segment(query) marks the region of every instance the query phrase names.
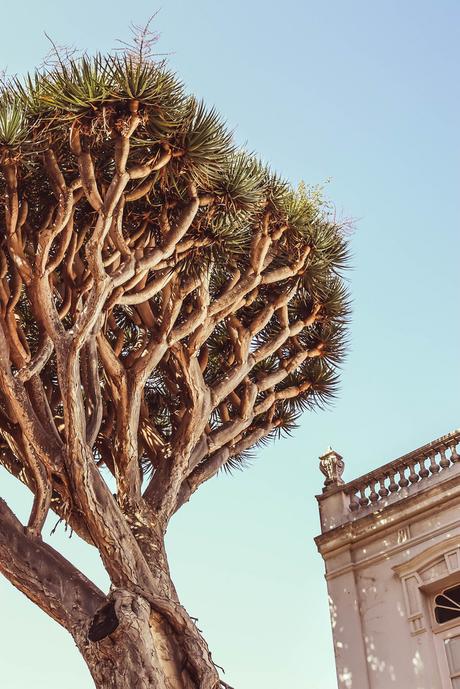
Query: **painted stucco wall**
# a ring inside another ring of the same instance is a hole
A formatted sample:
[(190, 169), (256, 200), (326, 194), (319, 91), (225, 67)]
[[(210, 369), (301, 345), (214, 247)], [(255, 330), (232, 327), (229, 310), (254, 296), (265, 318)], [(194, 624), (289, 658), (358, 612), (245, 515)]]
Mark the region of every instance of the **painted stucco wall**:
[(330, 604), (339, 689), (451, 689), (445, 662), (439, 661), (436, 646), (443, 648), (435, 639), (444, 626), (435, 623), (431, 610), (432, 595), (446, 584), (460, 583), (460, 464), (455, 464), (443, 471), (409, 487), (386, 501), (380, 501), (378, 509), (371, 507), (358, 515), (342, 512), (341, 524), (330, 529), (336, 518), (341, 493), (319, 496), (323, 534), (316, 539), (318, 548), (324, 559)]

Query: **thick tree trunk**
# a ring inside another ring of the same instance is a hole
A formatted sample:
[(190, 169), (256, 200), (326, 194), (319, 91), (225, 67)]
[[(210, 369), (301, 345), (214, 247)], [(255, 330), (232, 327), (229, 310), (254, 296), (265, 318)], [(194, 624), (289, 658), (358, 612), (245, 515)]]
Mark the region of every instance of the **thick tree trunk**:
[(200, 683), (193, 680), (190, 673), (191, 665), (185, 657), (184, 652), (168, 623), (158, 613), (152, 613), (150, 604), (140, 596), (126, 591), (116, 590), (109, 596), (109, 602), (98, 611), (89, 627), (76, 629), (74, 636), (91, 673), (97, 689), (200, 689)]
[(146, 555), (157, 560), (152, 579), (152, 588), (139, 593), (139, 584), (126, 581), (135, 591), (116, 587), (106, 596), (67, 560), (50, 546), (24, 528), (3, 500), (0, 499), (0, 572), (14, 585), (72, 634), (88, 666), (98, 689), (217, 689), (221, 684), (207, 646), (198, 629), (179, 602), (169, 574), (163, 540), (152, 528)]

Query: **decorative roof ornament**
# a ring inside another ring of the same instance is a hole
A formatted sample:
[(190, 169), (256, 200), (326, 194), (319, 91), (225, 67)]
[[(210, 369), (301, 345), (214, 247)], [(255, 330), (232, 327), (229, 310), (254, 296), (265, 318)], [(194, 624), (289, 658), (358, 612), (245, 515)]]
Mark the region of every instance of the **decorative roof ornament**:
[(335, 451), (329, 446), (324, 454), (319, 457), (320, 461), (319, 467), (321, 471), (326, 478), (325, 479), (323, 491), (324, 492), (336, 486), (344, 484), (342, 477), (345, 465), (342, 456)]

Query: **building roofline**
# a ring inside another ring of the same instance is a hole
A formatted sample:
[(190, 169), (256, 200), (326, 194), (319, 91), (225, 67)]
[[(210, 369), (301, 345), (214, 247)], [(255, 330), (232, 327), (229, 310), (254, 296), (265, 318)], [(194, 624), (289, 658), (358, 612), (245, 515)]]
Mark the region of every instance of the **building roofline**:
[(460, 442), (460, 429), (456, 429), (447, 434), (393, 460), (350, 481), (330, 488), (322, 494), (316, 496), (318, 501), (322, 501), (334, 493), (343, 492), (350, 495), (354, 490), (374, 479), (377, 480), (381, 477), (392, 472), (397, 472), (402, 465), (409, 465), (410, 462), (416, 462), (422, 456), (426, 457), (443, 449), (449, 447), (452, 443), (456, 443)]
[[(435, 512), (447, 504), (460, 499), (460, 465), (455, 465), (439, 475), (432, 477), (433, 481), (427, 481), (422, 490), (422, 485), (413, 486), (409, 488), (404, 500), (383, 505), (358, 519), (343, 522), (335, 527), (322, 533), (314, 538), (318, 550), (324, 557), (328, 557), (339, 550), (374, 540), (377, 533), (392, 532), (398, 529), (403, 525), (411, 522), (423, 513), (427, 515)], [(385, 557), (385, 551), (378, 556)]]

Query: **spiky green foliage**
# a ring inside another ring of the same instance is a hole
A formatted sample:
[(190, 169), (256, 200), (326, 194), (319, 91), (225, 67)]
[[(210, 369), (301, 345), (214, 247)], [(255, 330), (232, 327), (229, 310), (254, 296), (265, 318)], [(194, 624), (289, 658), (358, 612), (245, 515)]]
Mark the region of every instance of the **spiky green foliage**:
[[(22, 198), (28, 202), (28, 219), (22, 230), (25, 256), (32, 257), (36, 249), (35, 229), (42, 224), (56, 194), (50, 176), (43, 169), (43, 150), (52, 149), (68, 185), (78, 174), (77, 158), (68, 146), (69, 136), (78, 128), (83, 149), (90, 152), (95, 162), (96, 182), (100, 190), (107, 190), (114, 175), (114, 138), (124, 133), (134, 112), (140, 116), (140, 122), (132, 136), (129, 166), (153, 164), (167, 154), (170, 162), (149, 174), (147, 190), (127, 203), (146, 182), (134, 179), (128, 186), (121, 234), (140, 253), (145, 246), (161, 246), (164, 230), (160, 222), (161, 210), (167, 209), (169, 225), (174, 225), (189, 194), (190, 184), (196, 185), (199, 195), (212, 199), (202, 205), (186, 236), (193, 240), (185, 252), (176, 254), (165, 269), (184, 281), (187, 277), (208, 275), (210, 304), (216, 301), (233, 274), (250, 272), (255, 238), (268, 217), (271, 234), (281, 231), (270, 259), (270, 271), (282, 270), (300, 258), (308, 247), (310, 256), (294, 274), (258, 286), (238, 304), (234, 313), (243, 328), (248, 328), (268, 305), (290, 290), (296, 290), (288, 305), (289, 323), (308, 318), (318, 304), (321, 310), (311, 323), (252, 368), (246, 380), (256, 382), (286, 365), (299, 351), (321, 347), (320, 358), (308, 358), (271, 389), (258, 394), (256, 405), (270, 393), (280, 393), (280, 400), (271, 411), (272, 427), (257, 443), (293, 430), (302, 411), (326, 404), (335, 394), (338, 380), (336, 368), (343, 358), (349, 309), (347, 291), (341, 274), (348, 261), (347, 235), (317, 191), (302, 184), (296, 189), (271, 171), (259, 158), (236, 147), (231, 134), (216, 111), (189, 95), (163, 62), (144, 60), (133, 54), (99, 55), (67, 60), (23, 79), (12, 79), (0, 96), (0, 159), (3, 166), (18, 165)], [(167, 356), (149, 377), (145, 392), (144, 424), (150, 424), (163, 446), (175, 442), (184, 394), (171, 361)], [(83, 195), (76, 205), (73, 221), (80, 275), (69, 280), (65, 257), (54, 269), (55, 298), (58, 309), (68, 297), (73, 302), (63, 322), (68, 331), (76, 321), (79, 299), (85, 300), (86, 234), (94, 222), (94, 211)], [(123, 341), (116, 354), (127, 367), (152, 337), (152, 326), (146, 324), (137, 306), (112, 305), (105, 315), (104, 334), (111, 346)], [(206, 341), (208, 360), (203, 376), (207, 386), (215, 385), (235, 364), (234, 344), (226, 317), (215, 324)], [(35, 352), (41, 326), (34, 321), (25, 292), (18, 299), (17, 312), (26, 349)], [(251, 351), (268, 344), (283, 328), (277, 310), (265, 326), (252, 337)], [(185, 298), (175, 324), (180, 326), (199, 305), (197, 292), (190, 292)], [(99, 459), (110, 454), (107, 442), (113, 421), (103, 421), (96, 445)], [(55, 388), (51, 403), (57, 415), (60, 397), (51, 358), (44, 370), (50, 386)], [(155, 450), (143, 443), (139, 461), (144, 470), (156, 466)], [(268, 420), (265, 412), (237, 437), (240, 444)], [(161, 292), (148, 299), (154, 321), (163, 309)], [(221, 411), (215, 409), (209, 421), (211, 432), (226, 423)], [(244, 393), (241, 382), (227, 405), (230, 418), (238, 413), (234, 401)], [(226, 461), (227, 470), (246, 460), (247, 447)], [(113, 411), (108, 385), (101, 381), (108, 418)], [(283, 390), (311, 385), (299, 394), (282, 399)], [(3, 276), (10, 288), (14, 272), (10, 266)], [(60, 247), (57, 242), (50, 250), (51, 260)], [(104, 248), (106, 258), (113, 250), (113, 243)], [(138, 239), (134, 238), (140, 227), (144, 227)], [(6, 255), (6, 234), (2, 240)], [(146, 284), (156, 276), (151, 272)]]

